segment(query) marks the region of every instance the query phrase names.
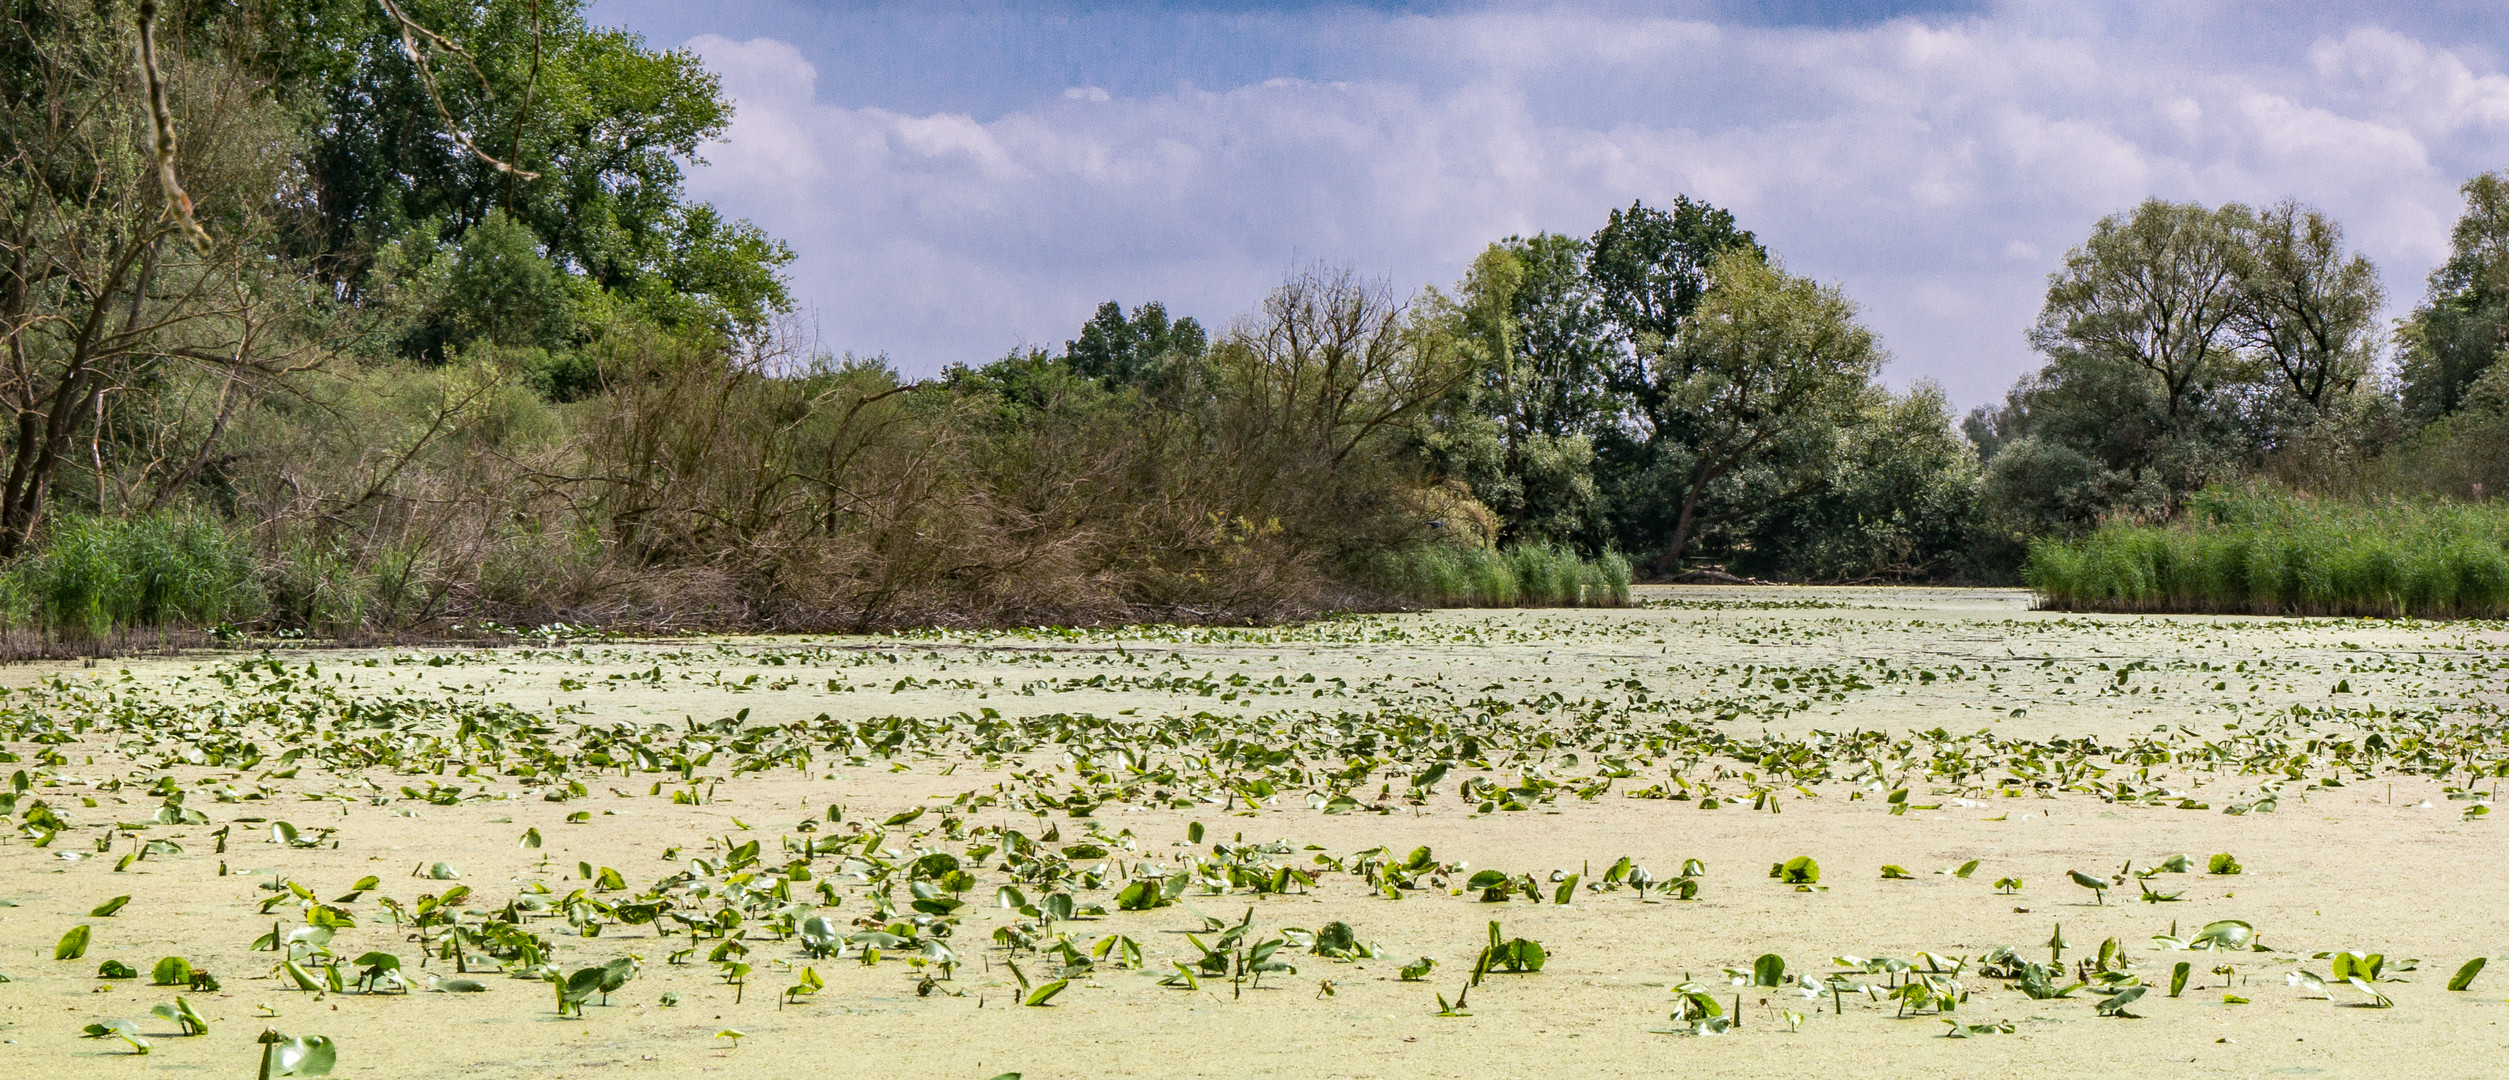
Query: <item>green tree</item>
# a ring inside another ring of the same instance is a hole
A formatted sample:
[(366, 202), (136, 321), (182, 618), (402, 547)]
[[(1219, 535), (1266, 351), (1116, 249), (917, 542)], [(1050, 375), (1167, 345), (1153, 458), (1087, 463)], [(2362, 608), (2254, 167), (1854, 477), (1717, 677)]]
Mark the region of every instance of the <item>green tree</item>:
[[(1439, 467), (1460, 479), (1500, 518), (1502, 540), (1598, 551), (1609, 545), (1605, 507), (1594, 474), (1593, 435), (1613, 428), (1624, 408), (1608, 384), (1616, 355), (1608, 326), (1584, 274), (1587, 243), (1580, 238), (1547, 233), (1493, 243), (1476, 261), (1452, 300), (1433, 292), (1429, 300), (1468, 355), (1477, 376), (1458, 391), (1459, 402), (1434, 439)], [(1468, 449), (1477, 437), (1487, 439), (1488, 450)]]
[(316, 213), (299, 241), (299, 254), (317, 259), (353, 291), (365, 290), (374, 252), (412, 229), (457, 239), (498, 211), (531, 231), (552, 263), (648, 310), (665, 325), (706, 325), (732, 334), (759, 334), (790, 302), (779, 275), (792, 253), (745, 222), (729, 221), (683, 194), (683, 168), (731, 117), (717, 80), (692, 52), (651, 50), (637, 34), (590, 24), (582, 0), (267, 0), (234, 8), (232, 32), (250, 37), (253, 64), (280, 96), (316, 118), (303, 159), (303, 197)]
[(2253, 215), (2241, 238), (2248, 249), (2230, 328), (2237, 341), (2274, 367), (2287, 391), (2313, 410), (2325, 410), (2334, 397), (2356, 391), (2372, 366), (2372, 326), (2384, 298), (2375, 268), (2366, 257), (2344, 253), (2341, 227), (2318, 211), (2286, 200)]
[(1163, 381), (1173, 364), (1197, 361), (1208, 351), (1207, 334), (1190, 316), (1171, 321), (1162, 303), (1152, 302), (1139, 306), (1128, 317), (1119, 303), (1110, 300), (1100, 306), (1076, 339), (1067, 341), (1064, 358), (1075, 373), (1096, 380), (1109, 389)]
[(1862, 422), (1842, 427), (1827, 486), (1817, 494), (1776, 507), (1749, 523), (1736, 567), (1748, 573), (1827, 581), (1930, 579), (1974, 573), (1979, 469), (1976, 451), (1952, 428), (1948, 403), (1938, 385), (1921, 383), (1904, 396), (1873, 394)]
[(2399, 334), (2403, 348), (2399, 374), (2406, 407), (2424, 420), (2451, 414), (2466, 405), (2468, 389), (2509, 350), (2509, 173), (2495, 172), (2477, 176), (2461, 187), (2467, 207), (2452, 232), (2452, 257), (2430, 276), (2426, 300), (2408, 319)]
[(567, 345), (574, 332), (574, 304), (564, 273), (541, 254), (535, 235), (499, 211), (492, 211), (460, 239), (449, 273), (439, 321), (451, 332), (450, 344), (459, 345), (482, 340), (505, 347), (550, 349)]
[[(1742, 249), (1765, 261), (1768, 254), (1749, 231), (1739, 228), (1730, 212), (1680, 195), (1669, 212), (1635, 202), (1626, 210), (1616, 210), (1592, 239), (1587, 270), (1601, 306), (1631, 347), (1630, 362), (1641, 364), (1667, 357), (1684, 324), (1713, 283), (1713, 268), (1728, 251)], [(1623, 375), (1633, 390), (1656, 383), (1651, 370), (1631, 367)]]
[[(157, 60), (172, 128), (181, 134), (174, 169), (160, 175), (153, 150), (160, 144), (135, 65), (138, 21), (129, 5), (23, 3), (0, 12), (0, 343), (10, 360), (0, 367), (0, 411), (11, 417), (8, 437), (0, 442), (0, 557), (14, 555), (33, 539), (67, 483), (93, 484), (76, 499), (103, 510), (109, 502), (104, 473), (123, 444), (144, 444), (151, 458), (118, 496), (128, 507), (158, 508), (212, 456), (232, 411), (311, 367), (300, 318), (311, 304), (293, 265), (269, 257), (269, 240), (284, 225), (279, 199), (294, 133), (288, 116), (261, 97), (214, 36), (198, 54), (173, 48), (174, 34), (159, 25)], [(143, 407), (167, 382), (188, 377), (221, 387), (219, 411), (204, 433)], [(184, 190), (206, 237), (191, 238), (176, 193)], [(119, 432), (108, 416), (146, 430)]]
[(1728, 211), (1682, 196), (1667, 211), (1638, 203), (1614, 212), (1590, 242), (1586, 273), (1595, 301), (1610, 326), (1616, 355), (1606, 384), (1615, 398), (1617, 421), (1594, 430), (1597, 482), (1605, 494), (1615, 538), (1624, 551), (1661, 551), (1682, 517), (1671, 478), (1695, 457), (1696, 419), (1677, 405), (1673, 391), (1693, 375), (1678, 344), (1685, 325), (1711, 285), (1711, 269), (1723, 254), (1740, 249), (1764, 260), (1768, 254)]
[(2192, 406), (2191, 398), (2234, 354), (2233, 322), (2242, 311), (2241, 283), (2248, 277), (2248, 253), (2239, 236), (2250, 215), (2235, 203), (2216, 212), (2194, 204), (2172, 204), (2155, 199), (2144, 202), (2128, 215), (2101, 218), (2087, 241), (2067, 254), (2063, 269), (2052, 275), (2043, 311), (2030, 336), (2043, 353), (2078, 355), (2089, 361), (2141, 372), (2156, 382), (2168, 416), (2174, 421)]
[(1676, 566), (1702, 525), (1753, 515), (1828, 487), (1828, 460), (1841, 428), (1858, 422), (1884, 356), (1872, 334), (1856, 321), (1853, 306), (1835, 289), (1784, 273), (1745, 248), (1725, 252), (1710, 266), (1710, 285), (1687, 320), (1668, 367), (1684, 377), (1665, 386), (1665, 412), (1680, 417), (1688, 434), (1677, 456), (1658, 472), (1677, 511), (1672, 530), (1656, 559), (1661, 568)]

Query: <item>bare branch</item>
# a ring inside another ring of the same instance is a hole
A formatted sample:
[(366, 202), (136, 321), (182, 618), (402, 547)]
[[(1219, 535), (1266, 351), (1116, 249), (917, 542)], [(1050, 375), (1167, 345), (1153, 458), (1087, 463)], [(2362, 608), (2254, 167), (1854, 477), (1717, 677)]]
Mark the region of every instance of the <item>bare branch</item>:
[(157, 7), (156, 0), (141, 0), (138, 10), (138, 51), (154, 127), (154, 157), (159, 185), (166, 201), (166, 213), (174, 218), (195, 247), (205, 253), (214, 247), (213, 241), (196, 219), (192, 202), (180, 183), (174, 165), (177, 149), (177, 137), (163, 79), (157, 62), (154, 29)]
[[(469, 53), (456, 44), (413, 20), (392, 0), (377, 0), (397, 24), (405, 53), (413, 62), (447, 132), (466, 151), (498, 171), (523, 180), (537, 180), (540, 173), (522, 169), (493, 157), (481, 150), (454, 119), (442, 96), (426, 54), (428, 48), (461, 58), (486, 91), (491, 85)], [(425, 50), (419, 45), (422, 37), (427, 42)]]

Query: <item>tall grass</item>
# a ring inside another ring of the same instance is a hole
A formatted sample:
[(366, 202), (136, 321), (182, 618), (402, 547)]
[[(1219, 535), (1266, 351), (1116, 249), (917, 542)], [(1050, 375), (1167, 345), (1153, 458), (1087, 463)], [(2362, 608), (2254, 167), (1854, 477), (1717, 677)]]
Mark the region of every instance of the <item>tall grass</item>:
[(1628, 601), (1632, 571), (1626, 559), (1614, 552), (1590, 560), (1548, 545), (1520, 545), (1499, 550), (1433, 545), (1422, 545), (1378, 554), (1368, 567), (1367, 580), (1382, 592), (1425, 605), (1443, 607), (1511, 607), (1622, 606)]
[(2031, 547), (2024, 577), (2046, 607), (2064, 610), (2366, 616), (2509, 617), (2509, 509), (2484, 504), (2426, 501), (2344, 502), (2262, 490), (2214, 491), (2199, 494), (2176, 522), (2163, 526), (2111, 523), (2076, 541), (2041, 540)]
[(88, 517), (59, 518), (50, 528), (40, 548), (0, 574), (0, 590), (12, 622), (28, 623), (66, 637), (101, 638), (117, 628), (203, 627), (258, 618), (268, 603), (255, 581), (255, 561), (241, 541), (216, 522), (188, 516), (162, 515), (128, 520)]

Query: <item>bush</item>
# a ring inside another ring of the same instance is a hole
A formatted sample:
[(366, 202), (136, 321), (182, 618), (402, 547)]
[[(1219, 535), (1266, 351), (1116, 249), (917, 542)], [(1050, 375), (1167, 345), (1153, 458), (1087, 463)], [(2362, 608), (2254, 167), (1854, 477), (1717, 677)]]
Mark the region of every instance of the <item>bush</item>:
[(2110, 523), (2075, 541), (2041, 540), (2031, 546), (2024, 580), (2040, 593), (2043, 606), (2062, 610), (2367, 616), (2498, 617), (2509, 615), (2509, 511), (2489, 505), (2431, 501), (2340, 502), (2275, 491), (2214, 489), (2196, 496), (2177, 521), (2165, 526)]
[(5, 575), (6, 589), (22, 608), (23, 617), (64, 636), (102, 637), (117, 627), (208, 626), (258, 618), (268, 604), (254, 580), (254, 562), (238, 538), (214, 521), (188, 516), (160, 515), (123, 520), (82, 516), (57, 520), (39, 550), (17, 562)]

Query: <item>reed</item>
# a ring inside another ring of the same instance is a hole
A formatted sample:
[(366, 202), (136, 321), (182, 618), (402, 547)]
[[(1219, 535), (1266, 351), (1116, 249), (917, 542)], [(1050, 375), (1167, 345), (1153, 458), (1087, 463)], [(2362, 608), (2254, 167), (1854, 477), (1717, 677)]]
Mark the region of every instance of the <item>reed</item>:
[(2203, 492), (2169, 525), (2109, 523), (2076, 540), (2038, 540), (2030, 549), (2024, 578), (2046, 608), (2059, 610), (2449, 618), (2509, 616), (2509, 510), (2488, 504), (2422, 500), (2336, 501), (2261, 488)]
[(27, 622), (65, 637), (102, 638), (114, 631), (138, 628), (203, 628), (257, 618), (268, 604), (256, 580), (255, 561), (239, 539), (216, 521), (188, 515), (157, 515), (125, 519), (79, 516), (55, 521), (39, 550), (10, 567), (0, 582), (12, 622)]
[(1378, 554), (1371, 562), (1365, 577), (1379, 591), (1411, 602), (1438, 607), (1606, 607), (1627, 604), (1632, 572), (1626, 558), (1611, 552), (1589, 559), (1549, 545), (1519, 545), (1503, 549), (1465, 548), (1441, 545), (1422, 545)]

